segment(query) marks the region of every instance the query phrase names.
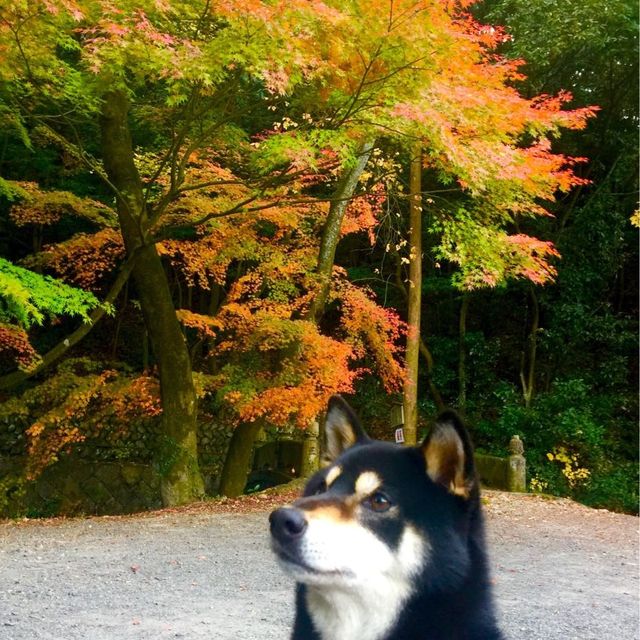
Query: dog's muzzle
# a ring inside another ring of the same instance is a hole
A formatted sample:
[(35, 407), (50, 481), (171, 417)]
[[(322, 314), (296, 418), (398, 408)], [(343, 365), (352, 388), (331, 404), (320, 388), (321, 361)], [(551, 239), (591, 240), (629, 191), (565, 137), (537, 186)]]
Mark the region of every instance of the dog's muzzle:
[(280, 545), (285, 546), (298, 540), (303, 536), (308, 524), (305, 515), (300, 509), (289, 507), (283, 507), (277, 509), (270, 514), (269, 518), (271, 535)]

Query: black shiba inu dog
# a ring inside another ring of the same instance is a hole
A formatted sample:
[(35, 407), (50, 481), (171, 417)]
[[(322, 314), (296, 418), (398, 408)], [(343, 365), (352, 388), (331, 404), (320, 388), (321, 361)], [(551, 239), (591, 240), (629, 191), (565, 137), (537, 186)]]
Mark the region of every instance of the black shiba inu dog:
[(426, 439), (419, 447), (408, 447), (372, 440), (366, 435), (352, 409), (339, 395), (329, 401), (326, 423), (328, 466), (310, 478), (302, 497), (291, 506), (275, 510), (270, 517), (272, 546), (281, 566), (297, 581), (296, 616), (291, 640), (502, 640), (495, 620), (491, 598), (479, 494), (470, 439), (459, 417), (453, 411), (442, 414)]

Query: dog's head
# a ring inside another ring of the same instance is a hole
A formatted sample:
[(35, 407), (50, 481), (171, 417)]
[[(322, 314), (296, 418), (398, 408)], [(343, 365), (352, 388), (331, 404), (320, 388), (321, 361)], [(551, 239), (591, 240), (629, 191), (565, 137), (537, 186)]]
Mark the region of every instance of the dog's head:
[[(354, 588), (382, 581), (408, 585), (420, 576), (434, 587), (456, 580), (468, 564), (464, 522), (472, 504), (478, 501), (471, 445), (465, 429), (456, 414), (448, 412), (441, 416), (423, 443), (417, 447), (405, 447), (369, 439), (350, 406), (339, 396), (333, 396), (329, 403), (326, 422), (326, 449), (328, 465), (309, 480), (302, 497), (291, 505), (275, 510), (270, 516), (272, 547), (283, 568), (299, 582), (309, 585)], [(450, 560), (438, 563), (438, 555)]]

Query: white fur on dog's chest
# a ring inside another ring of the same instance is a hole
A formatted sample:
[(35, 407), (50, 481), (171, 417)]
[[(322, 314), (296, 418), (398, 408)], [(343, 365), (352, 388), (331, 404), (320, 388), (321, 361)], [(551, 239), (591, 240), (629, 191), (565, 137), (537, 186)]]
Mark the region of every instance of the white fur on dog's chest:
[(307, 592), (307, 606), (315, 628), (323, 640), (383, 640), (396, 621), (409, 594), (408, 586), (398, 584), (396, 590), (389, 590), (387, 584), (384, 596), (372, 584), (373, 588), (356, 592), (351, 590), (310, 588)]

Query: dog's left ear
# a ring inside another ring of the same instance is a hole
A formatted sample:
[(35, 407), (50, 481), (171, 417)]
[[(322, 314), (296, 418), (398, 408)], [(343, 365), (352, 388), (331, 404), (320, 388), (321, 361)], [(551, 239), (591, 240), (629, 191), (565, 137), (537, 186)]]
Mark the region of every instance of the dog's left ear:
[(427, 474), (435, 482), (443, 486), (451, 493), (465, 498), (469, 497), (476, 482), (475, 467), (473, 459), (473, 450), (469, 436), (463, 423), (459, 416), (454, 411), (446, 411), (439, 417), (434, 426), (420, 447), (425, 460)]
[(325, 424), (326, 440), (326, 451), (323, 457), (325, 462), (329, 463), (336, 459), (344, 450), (358, 443), (369, 440), (356, 414), (346, 401), (339, 395), (333, 395), (329, 400)]

